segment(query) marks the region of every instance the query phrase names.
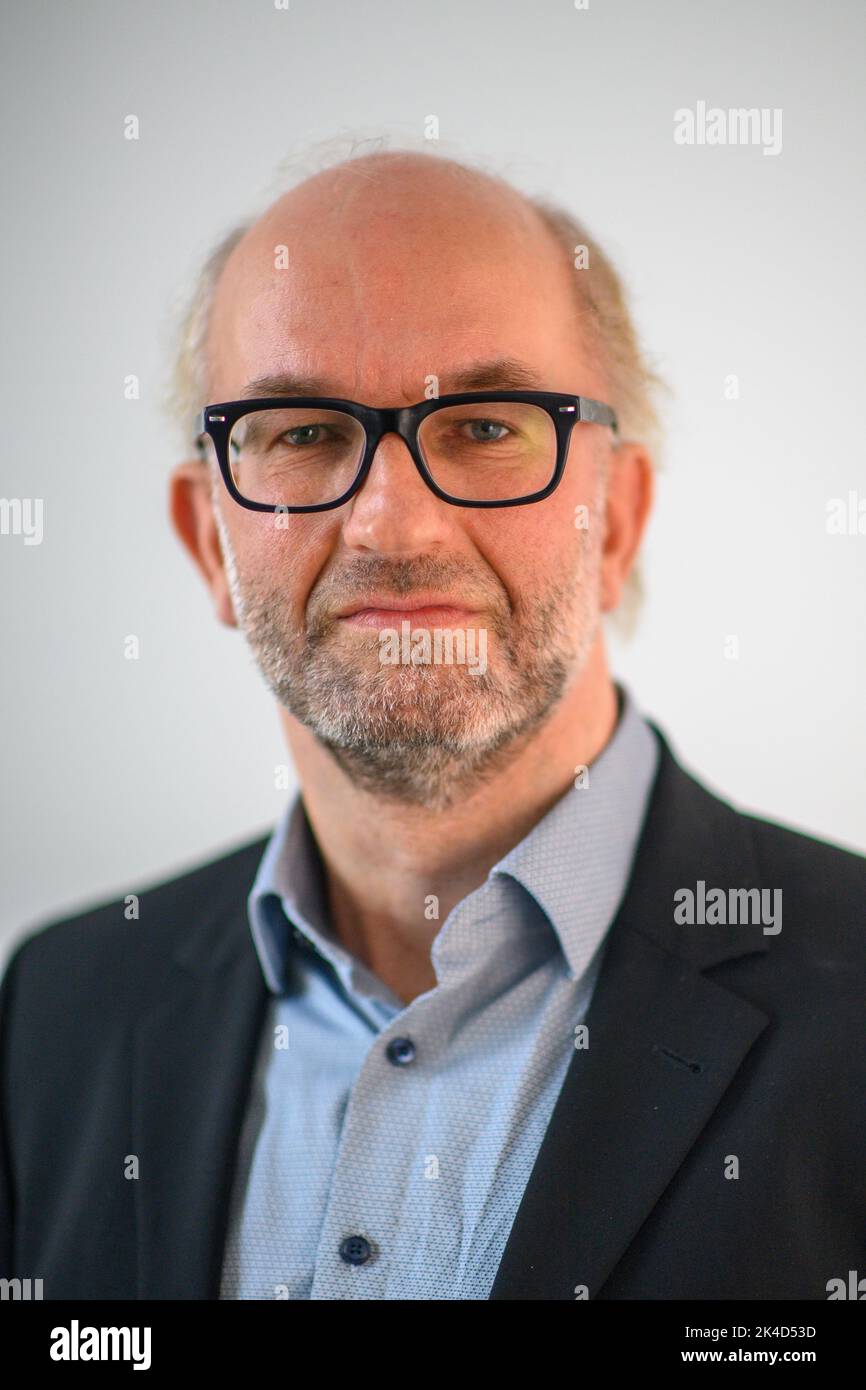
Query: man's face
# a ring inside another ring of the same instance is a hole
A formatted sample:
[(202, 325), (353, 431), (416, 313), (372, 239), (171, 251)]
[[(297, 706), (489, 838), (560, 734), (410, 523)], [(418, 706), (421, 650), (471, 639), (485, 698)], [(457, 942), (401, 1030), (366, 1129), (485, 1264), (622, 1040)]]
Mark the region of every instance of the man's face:
[[(428, 489), (396, 434), (383, 438), (361, 491), (330, 512), (274, 516), (243, 509), (232, 500), (214, 472), (212, 497), (234, 614), (277, 701), (321, 740), (357, 784), (408, 801), (443, 807), (535, 732), (583, 669), (599, 633), (609, 431), (580, 423), (574, 427), (565, 475), (556, 491), (541, 503), (494, 509), (461, 508), (441, 501)], [(237, 399), (255, 378), (285, 374), (319, 380), (319, 393), (388, 408), (418, 402), (435, 376), (440, 396), (457, 389), (455, 374), (506, 358), (524, 365), (538, 388), (605, 398), (605, 381), (578, 328), (571, 277), (577, 273), (519, 200), (483, 185), (466, 187), (431, 166), (408, 165), (377, 182), (327, 173), (293, 191), (272, 208), (233, 253), (218, 286), (209, 338), (210, 400)], [(436, 593), (460, 611), (438, 617), (433, 625), (463, 630), (470, 650), (486, 652), (483, 671), (468, 664), (384, 660), (380, 632), (385, 625), (400, 630), (403, 613), (372, 627), (339, 615), (376, 595), (411, 604), (420, 593)], [(478, 389), (514, 386), (494, 374)], [(288, 269), (274, 268), (280, 246), (288, 247)], [(584, 506), (590, 523), (576, 526)]]

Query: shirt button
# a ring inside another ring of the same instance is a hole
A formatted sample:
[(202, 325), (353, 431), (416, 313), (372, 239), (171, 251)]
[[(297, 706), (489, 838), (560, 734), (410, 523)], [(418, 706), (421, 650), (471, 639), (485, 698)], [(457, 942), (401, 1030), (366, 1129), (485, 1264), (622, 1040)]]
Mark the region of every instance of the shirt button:
[(386, 1054), (390, 1062), (395, 1065), (405, 1065), (410, 1063), (414, 1060), (416, 1053), (415, 1045), (411, 1039), (404, 1037), (395, 1037), (389, 1041), (386, 1047)]
[(361, 1265), (369, 1259), (372, 1252), (371, 1245), (363, 1236), (355, 1235), (344, 1238), (340, 1245), (339, 1253), (342, 1260), (348, 1264)]

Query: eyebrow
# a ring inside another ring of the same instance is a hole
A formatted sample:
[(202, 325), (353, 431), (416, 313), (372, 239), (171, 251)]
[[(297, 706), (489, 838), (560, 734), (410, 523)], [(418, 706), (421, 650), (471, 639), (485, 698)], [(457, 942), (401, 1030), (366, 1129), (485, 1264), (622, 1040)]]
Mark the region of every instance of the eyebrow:
[[(544, 389), (540, 377), (531, 367), (515, 358), (504, 357), (478, 362), (445, 373), (439, 378), (449, 394), (467, 391), (496, 390)], [(340, 396), (331, 389), (331, 384), (327, 379), (291, 373), (260, 376), (248, 382), (240, 392), (240, 399), (274, 396)]]

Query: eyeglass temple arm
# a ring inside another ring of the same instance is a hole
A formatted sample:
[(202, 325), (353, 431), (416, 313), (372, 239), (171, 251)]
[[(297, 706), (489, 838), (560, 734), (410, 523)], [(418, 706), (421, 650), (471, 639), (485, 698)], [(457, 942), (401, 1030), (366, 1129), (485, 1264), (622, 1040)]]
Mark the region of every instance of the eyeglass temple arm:
[(206, 411), (203, 409), (195, 414), (192, 424), (192, 444), (199, 454), (204, 455), (206, 450), (205, 437), (206, 439), (206, 421), (205, 417)]
[(618, 433), (618, 425), (615, 413), (611, 408), (596, 400), (581, 396), (577, 398), (579, 406), (579, 420), (611, 427), (614, 431)]

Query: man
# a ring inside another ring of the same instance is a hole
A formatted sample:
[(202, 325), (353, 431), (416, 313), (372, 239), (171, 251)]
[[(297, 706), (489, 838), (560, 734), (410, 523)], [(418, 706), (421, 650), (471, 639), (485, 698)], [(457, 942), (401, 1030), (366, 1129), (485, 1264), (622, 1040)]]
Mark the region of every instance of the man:
[(114, 902), (32, 934), (14, 955), (3, 984), (4, 1276), (43, 1279), (45, 1298), (532, 1299), (827, 1298), (833, 1281), (865, 1266), (862, 860), (737, 812), (693, 781), (609, 672), (600, 618), (621, 604), (650, 511), (652, 462), (645, 438), (650, 384), (614, 274), (595, 243), (578, 266), (568, 224), (496, 180), (447, 161), (395, 153), (352, 160), (308, 178), (224, 247), (199, 310), (199, 453), (173, 472), (173, 522), (205, 580), (219, 620), (241, 628), (274, 695), (301, 788), (267, 844), (263, 839), (139, 895), (138, 920)]

